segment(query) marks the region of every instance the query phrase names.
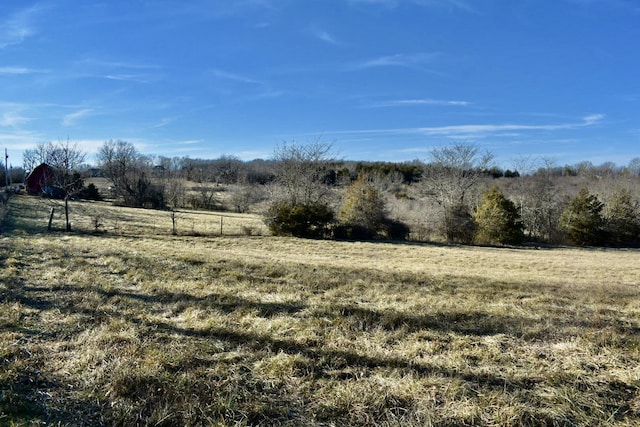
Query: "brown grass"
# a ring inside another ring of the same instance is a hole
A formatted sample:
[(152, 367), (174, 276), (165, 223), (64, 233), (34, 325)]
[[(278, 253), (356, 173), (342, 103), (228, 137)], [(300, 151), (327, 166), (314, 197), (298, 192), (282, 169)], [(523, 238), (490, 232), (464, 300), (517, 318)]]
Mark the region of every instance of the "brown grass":
[[(75, 234), (42, 233), (41, 215), (30, 197), (12, 199), (11, 230), (0, 242), (0, 425), (404, 425), (534, 425), (636, 425), (640, 412), (640, 253), (634, 250), (510, 249), (402, 244), (337, 242), (261, 237), (170, 235), (170, 227), (140, 233), (105, 230), (96, 235), (82, 228), (76, 205)], [(95, 212), (118, 216), (130, 215), (132, 222), (149, 225), (166, 213), (117, 209), (94, 203)]]
[[(70, 203), (70, 218), (73, 230), (82, 233), (103, 233), (121, 235), (140, 236), (173, 234), (171, 212), (166, 210), (148, 210), (116, 206), (108, 202), (83, 201)], [(259, 215), (249, 214), (238, 214), (226, 212), (199, 211), (184, 209), (175, 212), (178, 235), (205, 236), (218, 236), (261, 235), (268, 232)], [(34, 233), (47, 231), (50, 209), (54, 208), (54, 219), (52, 225), (54, 230), (61, 231), (65, 229), (64, 202), (28, 196), (14, 196), (13, 211), (13, 227), (20, 233)]]

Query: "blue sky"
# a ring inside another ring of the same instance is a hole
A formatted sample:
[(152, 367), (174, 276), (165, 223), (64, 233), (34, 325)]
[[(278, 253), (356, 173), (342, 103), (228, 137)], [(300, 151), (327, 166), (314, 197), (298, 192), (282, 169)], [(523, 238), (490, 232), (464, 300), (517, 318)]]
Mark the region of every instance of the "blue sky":
[(492, 152), (505, 168), (521, 156), (548, 158), (561, 165), (587, 160), (597, 164), (610, 161), (623, 165), (640, 153), (640, 0), (82, 0), (3, 0), (0, 6), (0, 147), (9, 148), (10, 162), (20, 166), (22, 151), (44, 141), (70, 140), (91, 154), (107, 139), (125, 139), (147, 154), (211, 159), (228, 153), (246, 159), (271, 157), (274, 147), (283, 142), (305, 143), (318, 140), (331, 143), (340, 157), (354, 160), (399, 161), (428, 158), (430, 149), (453, 143), (469, 143)]

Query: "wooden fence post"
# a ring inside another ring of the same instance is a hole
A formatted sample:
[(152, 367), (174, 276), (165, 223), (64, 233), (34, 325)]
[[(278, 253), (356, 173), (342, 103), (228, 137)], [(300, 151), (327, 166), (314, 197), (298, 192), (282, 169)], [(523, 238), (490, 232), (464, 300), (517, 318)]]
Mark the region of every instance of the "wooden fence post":
[(50, 231), (52, 227), (52, 223), (54, 214), (54, 207), (51, 207), (50, 212), (49, 220), (48, 222), (48, 226), (47, 230)]

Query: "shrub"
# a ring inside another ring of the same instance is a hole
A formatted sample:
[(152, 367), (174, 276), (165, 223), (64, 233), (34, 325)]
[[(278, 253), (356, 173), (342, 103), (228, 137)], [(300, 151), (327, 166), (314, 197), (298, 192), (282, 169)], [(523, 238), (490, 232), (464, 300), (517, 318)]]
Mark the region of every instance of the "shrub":
[(273, 235), (280, 236), (290, 236), (310, 238), (319, 238), (329, 236), (329, 227), (334, 219), (334, 214), (328, 205), (321, 203), (314, 203), (307, 205), (296, 205), (285, 202), (279, 202), (272, 205), (268, 210), (265, 219), (265, 223)]
[(374, 235), (383, 230), (385, 218), (385, 205), (384, 200), (380, 192), (369, 183), (366, 176), (361, 176), (347, 188), (342, 208), (340, 212), (339, 219), (340, 223), (351, 226), (356, 226), (365, 228), (371, 231)]
[(89, 200), (102, 201), (103, 198), (98, 189), (93, 183), (90, 183), (80, 191), (78, 197), (85, 200)]
[(522, 242), (524, 238), (522, 222), (516, 208), (515, 204), (504, 196), (502, 192), (497, 186), (493, 186), (483, 194), (479, 205), (475, 213), (475, 220), (477, 228), (476, 240), (478, 243), (493, 244), (518, 244)]
[(379, 237), (395, 240), (405, 240), (410, 231), (404, 223), (387, 218), (385, 210), (385, 202), (382, 193), (372, 185), (367, 176), (363, 174), (347, 188), (342, 208), (339, 217), (340, 225), (334, 229), (334, 238), (343, 238), (359, 240), (370, 240)]
[(604, 220), (602, 214), (604, 206), (595, 195), (590, 194), (586, 188), (583, 188), (564, 210), (560, 218), (560, 228), (566, 233), (566, 237), (569, 242), (578, 245), (598, 245), (603, 243), (604, 227)]
[(449, 242), (468, 244), (473, 242), (476, 229), (476, 225), (467, 205), (463, 204), (457, 204), (444, 209), (443, 233)]
[(605, 226), (609, 243), (618, 246), (622, 246), (632, 244), (640, 240), (640, 215), (637, 202), (633, 202), (631, 192), (627, 189), (621, 189), (613, 195), (604, 209), (604, 214)]
[(385, 229), (384, 233), (388, 239), (395, 240), (406, 240), (410, 232), (410, 228), (405, 223), (395, 220), (390, 219), (386, 219), (384, 223), (384, 227)]
[(375, 238), (375, 233), (369, 228), (357, 225), (349, 225), (341, 224), (334, 227), (333, 232), (333, 237), (336, 239), (364, 240), (371, 240)]

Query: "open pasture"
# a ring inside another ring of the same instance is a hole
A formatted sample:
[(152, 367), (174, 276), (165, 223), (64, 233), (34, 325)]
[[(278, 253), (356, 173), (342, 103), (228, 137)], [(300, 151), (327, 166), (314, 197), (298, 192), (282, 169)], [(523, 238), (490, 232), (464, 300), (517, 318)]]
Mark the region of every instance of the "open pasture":
[[(640, 418), (640, 252), (636, 250), (492, 248), (437, 245), (319, 241), (255, 236), (218, 236), (214, 233), (189, 233), (187, 226), (172, 236), (168, 213), (116, 208), (103, 204), (74, 205), (74, 215), (85, 208), (89, 214), (73, 217), (75, 233), (47, 232), (33, 198), (17, 197), (10, 202), (9, 227), (0, 239), (0, 425), (194, 425), (511, 426), (637, 425)], [(119, 229), (92, 230), (92, 215), (121, 221)], [(193, 220), (205, 222), (204, 215), (192, 211)], [(144, 227), (124, 228), (132, 223), (148, 225)]]
[[(144, 209), (115, 206), (109, 202), (81, 201), (70, 201), (70, 220), (74, 231), (84, 233), (139, 236), (174, 234), (173, 222), (175, 219), (175, 233), (179, 235), (204, 236), (213, 236), (260, 235), (268, 232), (260, 216), (251, 214), (240, 214), (229, 212), (200, 211), (184, 209), (174, 211)], [(12, 213), (8, 219), (9, 225), (19, 233), (39, 233), (47, 230), (52, 207), (54, 210), (52, 225), (52, 231), (60, 231), (65, 229), (64, 202), (22, 195), (13, 197)]]

